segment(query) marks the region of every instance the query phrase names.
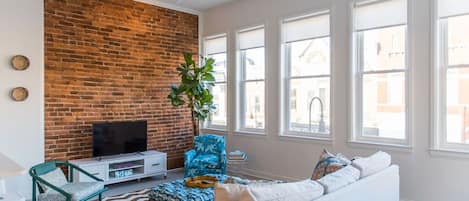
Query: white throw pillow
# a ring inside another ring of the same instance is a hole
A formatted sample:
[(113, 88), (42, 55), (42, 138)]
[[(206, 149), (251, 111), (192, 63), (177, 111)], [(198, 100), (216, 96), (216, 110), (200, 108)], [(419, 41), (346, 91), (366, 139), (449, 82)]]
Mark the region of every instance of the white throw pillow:
[(327, 175), (318, 180), (318, 182), (324, 186), (325, 192), (327, 194), (337, 190), (343, 187), (356, 181), (360, 178), (360, 171), (350, 165), (349, 165), (333, 173)]
[(308, 179), (306, 180), (297, 182), (289, 183), (285, 183), (266, 185), (260, 185), (248, 186), (248, 191), (243, 191), (243, 195), (241, 201), (309, 201), (313, 200), (322, 196), (324, 192), (324, 188), (320, 184), (312, 180)]
[[(67, 184), (68, 182), (64, 174), (60, 168), (57, 168), (52, 171), (43, 175), (39, 176), (43, 179), (54, 186), (61, 187)], [(44, 191), (47, 192), (51, 190), (53, 190), (52, 189), (45, 185), (39, 182), (39, 184)]]
[(391, 165), (391, 157), (388, 153), (380, 151), (368, 157), (362, 158), (355, 158), (352, 163), (352, 165), (356, 168), (360, 170), (361, 174), (360, 178), (366, 177), (381, 171), (385, 169)]

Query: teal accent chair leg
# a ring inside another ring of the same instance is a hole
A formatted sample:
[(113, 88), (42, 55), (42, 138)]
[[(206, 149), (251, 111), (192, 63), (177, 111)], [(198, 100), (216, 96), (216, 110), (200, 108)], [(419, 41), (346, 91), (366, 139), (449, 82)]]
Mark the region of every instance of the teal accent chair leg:
[(102, 201), (102, 193), (100, 193), (99, 196), (99, 201)]
[(36, 179), (33, 178), (32, 183), (33, 187), (32, 188), (32, 201), (36, 201), (37, 197), (36, 199), (36, 191), (37, 191), (36, 187), (37, 189), (36, 184)]

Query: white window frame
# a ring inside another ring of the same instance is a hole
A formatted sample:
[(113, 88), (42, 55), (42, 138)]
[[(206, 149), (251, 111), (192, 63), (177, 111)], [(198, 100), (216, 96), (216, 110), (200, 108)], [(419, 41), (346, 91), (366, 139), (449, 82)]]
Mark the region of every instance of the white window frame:
[[(225, 110), (227, 113), (225, 117), (225, 119), (226, 125), (214, 124), (212, 123), (211, 118), (212, 115), (210, 113), (209, 119), (208, 117), (206, 121), (203, 125), (204, 129), (226, 130), (227, 130), (228, 126), (228, 90), (226, 90), (225, 93)], [(204, 50), (204, 55), (207, 59), (214, 55), (222, 54), (226, 54), (225, 62), (226, 72), (226, 79), (223, 81), (215, 81), (214, 83), (215, 85), (219, 84), (223, 84), (227, 87), (225, 88), (228, 89), (227, 83), (228, 83), (229, 74), (228, 65), (228, 56), (229, 58), (228, 51), (228, 44), (227, 44), (225, 44), (226, 48), (225, 47), (225, 51), (218, 52), (210, 54), (208, 54), (204, 46)], [(209, 40), (221, 38), (226, 38), (227, 43), (228, 43), (228, 38), (226, 33), (222, 33), (224, 34), (219, 34), (206, 37), (205, 37), (204, 41), (204, 45), (205, 46), (207, 40)]]
[[(267, 88), (266, 83), (267, 69), (267, 59), (266, 44), (265, 25), (258, 25), (252, 27), (239, 30), (236, 35), (236, 43), (238, 70), (238, 101), (237, 106), (238, 110), (237, 115), (238, 116), (237, 120), (236, 129), (235, 129), (238, 133), (264, 135), (267, 127), (266, 109), (267, 103)], [(245, 107), (246, 83), (250, 82), (264, 82), (264, 129), (252, 128), (247, 128), (245, 125), (246, 122), (245, 117)], [(245, 65), (245, 50), (257, 49), (258, 48), (264, 48), (264, 64), (265, 62), (264, 71), (264, 79), (256, 79), (246, 80)], [(258, 46), (245, 49), (241, 49), (240, 46), (239, 34), (245, 32), (253, 31), (260, 29), (264, 29), (264, 37), (263, 35), (264, 42), (264, 46)]]
[[(300, 40), (286, 42), (282, 39), (281, 43), (282, 43), (283, 73), (284, 77), (283, 82), (284, 92), (282, 95), (284, 100), (283, 109), (284, 116), (283, 121), (283, 131), (280, 136), (287, 136), (305, 138), (309, 138), (323, 140), (330, 140), (332, 135), (332, 101), (333, 97), (332, 78), (332, 33), (326, 36), (308, 38)], [(297, 79), (313, 79), (316, 78), (329, 78), (329, 120), (329, 132), (325, 133), (311, 132), (306, 132), (290, 130), (290, 107), (291, 99), (290, 95), (291, 89), (291, 81)], [(322, 39), (324, 38), (329, 38), (330, 43), (329, 52), (330, 61), (329, 66), (329, 74), (312, 75), (304, 76), (290, 76), (291, 68), (291, 43), (318, 39)], [(295, 20), (307, 18), (316, 16), (325, 15), (329, 15), (329, 22), (332, 22), (332, 18), (330, 10), (323, 10), (325, 11), (316, 12), (311, 14), (305, 15), (299, 17), (295, 17)], [(332, 23), (329, 23), (329, 30), (332, 30)], [(283, 34), (283, 27), (282, 32)]]
[(440, 18), (438, 14), (438, 7), (437, 0), (433, 0), (432, 16), (433, 22), (433, 35), (434, 49), (433, 53), (434, 57), (434, 62), (432, 73), (432, 100), (432, 121), (433, 125), (432, 149), (439, 150), (447, 150), (457, 152), (462, 152), (469, 153), (469, 144), (457, 143), (452, 143), (447, 141), (447, 120), (446, 122), (447, 110), (446, 100), (447, 98), (446, 90), (447, 78), (446, 80), (447, 71), (453, 69), (458, 69), (469, 68), (469, 64), (449, 65), (448, 56), (448, 18), (469, 15), (469, 13), (459, 15)]
[[(409, 25), (410, 2), (413, 0), (407, 0), (407, 22), (390, 26), (384, 26), (361, 30), (356, 30), (355, 25), (355, 14), (352, 14), (352, 21), (353, 51), (352, 58), (353, 56), (352, 83), (352, 119), (351, 123), (352, 127), (351, 137), (350, 141), (362, 144), (376, 144), (403, 147), (410, 147), (411, 145), (411, 99), (411, 69), (409, 39), (410, 41)], [(405, 138), (401, 139), (382, 137), (367, 136), (363, 135), (363, 86), (362, 87), (363, 79), (363, 75), (378, 74), (389, 74), (392, 73), (404, 73), (405, 83), (405, 126), (404, 130), (405, 134)], [(363, 69), (364, 65), (362, 63), (363, 53), (361, 45), (363, 40), (363, 32), (365, 31), (376, 30), (386, 28), (397, 27), (400, 26), (405, 26), (405, 69), (378, 70), (364, 71)], [(383, 2), (388, 0), (376, 0), (375, 3)], [(353, 2), (351, 7), (352, 13), (354, 13)]]

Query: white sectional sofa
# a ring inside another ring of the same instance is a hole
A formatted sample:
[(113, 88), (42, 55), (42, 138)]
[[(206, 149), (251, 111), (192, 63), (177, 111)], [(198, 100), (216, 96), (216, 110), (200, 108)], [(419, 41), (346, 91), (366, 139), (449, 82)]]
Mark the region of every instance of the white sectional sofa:
[(217, 184), (215, 191), (215, 201), (400, 201), (399, 167), (396, 165), (391, 165), (391, 160), (390, 155), (384, 152), (378, 152), (369, 157), (358, 157), (351, 164), (325, 176), (315, 181), (310, 179), (296, 182), (275, 184), (249, 185), (245, 186), (237, 184)]
[(399, 178), (399, 167), (396, 165), (392, 165), (387, 168), (379, 172), (359, 180), (336, 191), (325, 195), (313, 201), (400, 201)]

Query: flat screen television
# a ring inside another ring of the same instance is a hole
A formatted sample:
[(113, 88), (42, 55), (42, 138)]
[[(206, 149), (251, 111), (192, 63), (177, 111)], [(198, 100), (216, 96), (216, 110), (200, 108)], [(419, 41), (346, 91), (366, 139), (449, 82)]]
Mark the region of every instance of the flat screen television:
[(97, 123), (93, 124), (93, 156), (97, 157), (130, 153), (140, 152), (147, 151), (147, 121), (134, 121), (132, 122), (115, 122)]

